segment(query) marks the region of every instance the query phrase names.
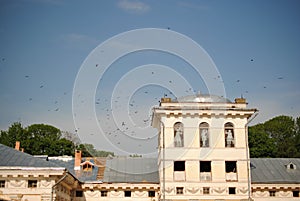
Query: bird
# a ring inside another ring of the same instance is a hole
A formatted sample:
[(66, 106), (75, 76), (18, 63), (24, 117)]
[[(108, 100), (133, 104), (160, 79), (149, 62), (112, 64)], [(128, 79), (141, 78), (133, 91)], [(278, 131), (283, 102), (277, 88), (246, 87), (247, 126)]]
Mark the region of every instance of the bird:
[(249, 60), (252, 62), (255, 60), (251, 59)]
[(25, 78), (29, 78), (28, 74), (27, 76), (26, 74)]
[(55, 111), (59, 111), (59, 108), (56, 108)]
[(98, 67), (98, 64), (96, 64), (96, 67)]
[(238, 80), (235, 82), (240, 82), (240, 80)]
[(279, 77), (276, 79), (283, 79), (283, 77)]
[(122, 126), (125, 126), (125, 122), (122, 122)]
[(41, 85), (40, 88), (43, 88), (45, 86)]

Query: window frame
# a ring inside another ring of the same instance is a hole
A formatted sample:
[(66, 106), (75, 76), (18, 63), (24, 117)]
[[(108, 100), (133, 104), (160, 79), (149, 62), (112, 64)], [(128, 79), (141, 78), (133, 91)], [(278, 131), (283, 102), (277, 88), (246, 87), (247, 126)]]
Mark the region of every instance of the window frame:
[(108, 191), (106, 190), (101, 190), (100, 192), (100, 196), (103, 197), (107, 197), (108, 195)]
[[(228, 122), (224, 124), (224, 133), (225, 147), (232, 148), (230, 147), (234, 147), (236, 146), (235, 143), (235, 131), (234, 124), (232, 122)], [(228, 136), (228, 132), (230, 131), (232, 135), (232, 139), (229, 145), (228, 141), (229, 143), (229, 139), (227, 138)]]
[[(209, 132), (210, 134), (209, 129), (209, 124), (206, 122), (201, 122), (199, 125), (199, 133), (200, 147), (205, 148), (211, 147), (210, 146), (210, 137)], [(202, 134), (204, 133), (202, 133), (205, 129), (206, 131), (206, 133), (207, 141), (205, 146), (203, 146), (203, 138)]]
[(28, 180), (28, 188), (37, 188), (37, 183), (39, 182), (36, 180)]
[(0, 180), (0, 188), (5, 188), (6, 184), (6, 180)]
[(130, 190), (125, 190), (124, 193), (124, 197), (132, 197), (132, 191)]
[(176, 187), (176, 195), (183, 195), (184, 193), (184, 187)]
[(174, 161), (174, 172), (184, 172), (186, 170), (185, 165), (185, 161)]
[[(175, 124), (174, 122), (173, 129), (174, 143), (174, 147), (184, 147), (184, 124), (181, 122), (176, 122)], [(178, 140), (176, 138), (179, 138), (181, 142), (181, 145), (179, 146), (176, 141)], [(177, 127), (178, 129), (179, 134), (178, 132), (178, 137), (177, 136)], [(181, 131), (181, 135), (180, 133)]]

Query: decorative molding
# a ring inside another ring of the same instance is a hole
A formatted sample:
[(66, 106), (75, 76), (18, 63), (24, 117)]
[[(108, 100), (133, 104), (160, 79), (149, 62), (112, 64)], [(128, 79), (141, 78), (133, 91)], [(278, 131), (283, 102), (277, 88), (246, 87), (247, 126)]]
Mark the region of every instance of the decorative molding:
[(196, 194), (200, 189), (199, 187), (188, 187), (187, 186), (186, 191), (192, 194)]
[(8, 183), (12, 186), (15, 187), (21, 187), (24, 183), (25, 185), (25, 181), (16, 180), (12, 180)]
[(242, 194), (246, 194), (248, 192), (248, 188), (246, 187), (241, 187), (237, 189), (237, 192), (240, 192)]
[(139, 197), (143, 197), (146, 193), (145, 191), (135, 191), (134, 194)]
[(167, 187), (166, 189), (165, 187), (165, 192), (169, 194), (174, 190), (174, 187)]
[(216, 187), (212, 189), (212, 191), (217, 193), (220, 194), (224, 193), (226, 190), (226, 188), (224, 187)]

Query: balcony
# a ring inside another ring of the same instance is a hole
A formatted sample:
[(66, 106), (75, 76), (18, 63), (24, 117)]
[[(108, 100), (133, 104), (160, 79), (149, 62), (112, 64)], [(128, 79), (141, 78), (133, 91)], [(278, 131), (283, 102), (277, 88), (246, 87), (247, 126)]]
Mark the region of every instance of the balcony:
[(237, 173), (233, 172), (228, 172), (230, 173), (226, 173), (226, 181), (237, 181)]
[(203, 181), (211, 181), (211, 172), (200, 172), (200, 180)]
[(174, 181), (185, 181), (186, 180), (185, 175), (185, 171), (174, 171)]

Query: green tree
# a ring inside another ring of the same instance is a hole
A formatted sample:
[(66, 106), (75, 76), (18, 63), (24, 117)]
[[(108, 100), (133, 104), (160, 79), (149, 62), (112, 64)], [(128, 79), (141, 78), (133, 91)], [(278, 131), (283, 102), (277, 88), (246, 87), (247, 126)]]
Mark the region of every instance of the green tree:
[(264, 130), (264, 128), (263, 124), (259, 124), (248, 128), (250, 129), (249, 130), (249, 138), (250, 156), (253, 158), (270, 157), (274, 157), (276, 148), (274, 141)]
[(16, 122), (12, 124), (7, 131), (1, 131), (0, 138), (0, 142), (5, 145), (10, 147), (14, 147), (16, 141), (23, 141), (27, 140), (28, 137), (26, 132), (22, 126), (20, 122)]
[(300, 121), (299, 117), (295, 119), (291, 117), (281, 115), (283, 116), (278, 116), (269, 120), (262, 124), (254, 125), (256, 126), (249, 127), (249, 137), (250, 157), (285, 157), (287, 158), (291, 157), (300, 157), (300, 136), (299, 131), (300, 125)]

